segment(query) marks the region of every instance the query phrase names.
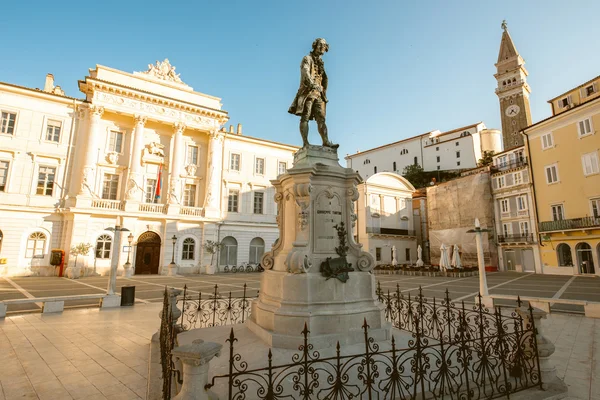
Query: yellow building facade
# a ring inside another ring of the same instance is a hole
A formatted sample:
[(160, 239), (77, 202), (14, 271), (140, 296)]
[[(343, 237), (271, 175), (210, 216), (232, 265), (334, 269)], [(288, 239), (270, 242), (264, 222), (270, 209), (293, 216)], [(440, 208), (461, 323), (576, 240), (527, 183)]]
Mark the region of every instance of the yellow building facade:
[(600, 274), (600, 77), (599, 76), (548, 101), (552, 107), (553, 115), (525, 129), (526, 148), (529, 155), (540, 241), (540, 253), (543, 272), (559, 274)]

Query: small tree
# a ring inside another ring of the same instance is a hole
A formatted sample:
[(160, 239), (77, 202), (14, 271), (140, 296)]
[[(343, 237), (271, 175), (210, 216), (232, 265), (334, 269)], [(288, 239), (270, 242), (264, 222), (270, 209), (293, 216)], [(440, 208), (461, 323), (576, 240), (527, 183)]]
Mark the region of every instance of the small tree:
[(76, 269), (77, 265), (78, 256), (82, 255), (84, 256), (88, 255), (90, 249), (94, 246), (90, 243), (81, 243), (71, 247), (70, 253), (71, 255), (75, 255), (76, 259), (75, 266), (74, 266)]
[(493, 150), (491, 151), (484, 151), (481, 159), (478, 160), (478, 165), (481, 166), (485, 166), (489, 165), (493, 163), (493, 158), (494, 152)]
[(425, 187), (429, 184), (429, 180), (427, 175), (421, 166), (417, 164), (413, 164), (407, 166), (403, 169), (402, 176), (408, 180), (415, 188), (420, 188)]
[(211, 256), (211, 262), (210, 264), (212, 267), (214, 259), (214, 254), (218, 251), (219, 251), (222, 245), (222, 244), (215, 241), (209, 240), (207, 240), (203, 246), (206, 252), (207, 252), (212, 255)]

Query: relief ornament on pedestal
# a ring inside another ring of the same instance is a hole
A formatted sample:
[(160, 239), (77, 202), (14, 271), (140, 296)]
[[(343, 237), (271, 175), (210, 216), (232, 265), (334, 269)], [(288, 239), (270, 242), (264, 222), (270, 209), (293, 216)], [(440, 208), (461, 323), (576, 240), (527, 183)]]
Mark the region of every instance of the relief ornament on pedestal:
[(148, 64), (148, 70), (143, 73), (159, 79), (183, 84), (179, 74), (175, 72), (176, 67), (172, 66), (166, 57), (165, 60), (161, 62), (157, 60), (155, 65), (151, 64)]

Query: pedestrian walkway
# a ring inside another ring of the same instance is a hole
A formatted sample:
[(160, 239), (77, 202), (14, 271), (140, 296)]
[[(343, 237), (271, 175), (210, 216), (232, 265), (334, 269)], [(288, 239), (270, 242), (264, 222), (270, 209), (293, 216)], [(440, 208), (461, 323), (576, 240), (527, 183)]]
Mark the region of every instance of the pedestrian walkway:
[[(152, 334), (157, 331), (160, 323), (158, 315), (162, 304), (149, 304), (138, 304), (134, 307), (104, 310), (94, 309), (72, 309), (58, 315), (28, 314), (8, 317), (0, 323), (0, 400), (25, 399), (84, 399), (88, 400), (111, 399), (145, 399), (149, 344)], [(552, 358), (559, 375), (569, 385), (569, 397), (585, 400), (600, 400), (600, 320), (586, 318), (581, 315), (550, 314), (543, 322), (547, 337), (555, 343), (556, 351)]]

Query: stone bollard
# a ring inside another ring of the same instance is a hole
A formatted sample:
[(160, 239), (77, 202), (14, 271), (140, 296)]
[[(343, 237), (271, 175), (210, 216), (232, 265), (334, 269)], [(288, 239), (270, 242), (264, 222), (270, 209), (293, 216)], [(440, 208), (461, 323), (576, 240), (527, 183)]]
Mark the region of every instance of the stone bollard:
[(541, 374), (540, 378), (542, 382), (542, 389), (548, 391), (557, 391), (562, 392), (567, 390), (567, 386), (557, 375), (556, 367), (550, 359), (551, 355), (555, 352), (555, 345), (543, 335), (543, 325), (542, 320), (547, 318), (547, 314), (545, 311), (535, 308), (530, 312), (527, 307), (522, 306), (515, 311), (523, 318), (524, 327), (531, 323), (531, 317), (533, 317), (533, 321), (535, 325), (536, 331), (537, 347)]
[(215, 400), (219, 398), (209, 390), (204, 389), (208, 381), (209, 364), (211, 359), (220, 355), (222, 345), (210, 342), (205, 342), (201, 339), (196, 339), (190, 344), (178, 347), (172, 350), (172, 355), (183, 363), (183, 384), (179, 393), (173, 400)]

